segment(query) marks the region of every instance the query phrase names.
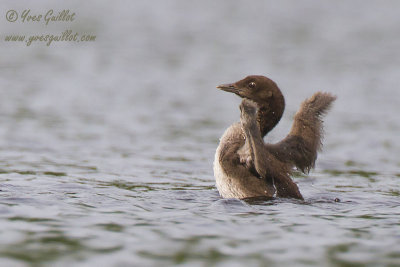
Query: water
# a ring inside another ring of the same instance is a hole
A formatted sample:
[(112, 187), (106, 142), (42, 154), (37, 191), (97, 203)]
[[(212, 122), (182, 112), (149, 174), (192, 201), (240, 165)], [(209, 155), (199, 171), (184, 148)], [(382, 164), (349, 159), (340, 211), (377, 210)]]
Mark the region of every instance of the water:
[[(400, 266), (400, 220), (399, 101), (400, 30), (399, 1), (338, 1), (333, 4), (321, 1), (254, 1), (250, 4), (244, 1), (84, 1), (71, 1), (55, 4), (51, 1), (3, 1), (1, 5), (0, 102), (0, 266), (292, 266)], [(281, 123), (265, 140), (275, 143), (289, 131), (293, 116), (302, 100), (318, 90), (330, 91), (339, 97), (325, 121), (324, 151), (319, 155), (316, 168), (309, 176), (294, 175), (305, 201), (281, 199), (253, 202), (221, 199), (215, 189), (212, 164), (219, 138), (227, 127), (239, 118), (239, 98), (214, 89), (217, 84), (236, 81), (249, 74), (265, 74), (277, 82), (286, 97), (287, 107)], [(10, 34), (58, 33), (67, 30), (97, 35), (95, 42), (80, 43), (60, 42), (47, 47), (44, 43), (25, 44), (4, 41), (4, 36)], [(66, 9), (76, 12), (76, 21), (48, 25), (5, 21), (6, 10), (22, 11), (29, 8), (34, 13)]]

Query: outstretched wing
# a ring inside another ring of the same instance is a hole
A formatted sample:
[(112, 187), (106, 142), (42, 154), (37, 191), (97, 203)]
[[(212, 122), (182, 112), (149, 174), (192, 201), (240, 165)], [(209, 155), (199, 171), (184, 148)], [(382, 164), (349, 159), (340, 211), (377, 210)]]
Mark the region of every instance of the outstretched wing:
[(323, 123), (322, 118), (326, 113), (328, 111), (336, 97), (328, 93), (317, 92), (311, 97), (302, 103), (300, 109), (295, 115), (293, 124), (290, 132), (287, 137), (278, 143), (274, 144), (266, 144), (267, 150), (273, 154), (280, 161), (292, 164), (305, 173), (313, 168), (317, 157), (317, 152), (322, 148)]

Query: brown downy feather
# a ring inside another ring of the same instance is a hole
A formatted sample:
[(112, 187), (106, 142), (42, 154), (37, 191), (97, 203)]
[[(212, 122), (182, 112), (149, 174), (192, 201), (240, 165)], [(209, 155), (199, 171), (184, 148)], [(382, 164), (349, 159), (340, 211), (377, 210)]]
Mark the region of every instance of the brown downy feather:
[(317, 92), (311, 97), (302, 103), (300, 109), (295, 115), (293, 124), (290, 132), (286, 138), (276, 144), (267, 144), (266, 147), (272, 153), (281, 161), (291, 163), (303, 172), (308, 173), (310, 169), (314, 167), (317, 156), (317, 152), (321, 149), (322, 145), (323, 130), (322, 117), (328, 111), (336, 97), (328, 93)]

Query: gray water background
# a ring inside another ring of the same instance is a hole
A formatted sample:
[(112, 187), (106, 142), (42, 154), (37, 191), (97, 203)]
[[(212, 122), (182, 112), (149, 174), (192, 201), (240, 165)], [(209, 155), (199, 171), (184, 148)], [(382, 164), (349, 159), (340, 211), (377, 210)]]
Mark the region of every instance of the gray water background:
[[(400, 88), (400, 1), (182, 1), (2, 1), (0, 7), (0, 266), (363, 266), (400, 266), (400, 123), (399, 114)], [(215, 188), (212, 164), (219, 138), (228, 126), (239, 119), (239, 97), (216, 90), (215, 85), (238, 80), (249, 74), (267, 75), (278, 83), (286, 98), (287, 107), (281, 122), (265, 140), (269, 142), (277, 142), (288, 133), (294, 114), (303, 100), (319, 90), (331, 92), (339, 97), (325, 120), (324, 150), (319, 155), (315, 169), (307, 176), (296, 174), (294, 178), (305, 198), (305, 202), (283, 199), (252, 203), (220, 198)], [(27, 34), (58, 33), (67, 29), (97, 35), (96, 41), (84, 43), (60, 42), (47, 47), (44, 43), (35, 43), (28, 47), (24, 43), (4, 42), (7, 34)], [(4, 16), (9, 9), (19, 11), (30, 8), (32, 13), (43, 13), (50, 9), (76, 11), (76, 21), (51, 24), (8, 22)]]

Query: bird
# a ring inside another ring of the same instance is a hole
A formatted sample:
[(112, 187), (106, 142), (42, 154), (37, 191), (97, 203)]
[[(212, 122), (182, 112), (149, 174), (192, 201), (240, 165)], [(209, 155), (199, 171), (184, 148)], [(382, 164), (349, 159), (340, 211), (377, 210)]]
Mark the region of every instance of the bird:
[(213, 165), (217, 188), (222, 198), (250, 199), (255, 198), (291, 198), (304, 200), (297, 185), (290, 177), (296, 168), (306, 174), (314, 167), (318, 152), (322, 147), (323, 125), (322, 118), (328, 111), (337, 97), (328, 92), (317, 92), (303, 102), (294, 117), (294, 121), (288, 136), (276, 143), (265, 143), (263, 138), (276, 126), (282, 117), (285, 107), (285, 98), (276, 83), (269, 78), (259, 75), (250, 75), (236, 82), (217, 86), (218, 89), (235, 94), (242, 98), (240, 106), (240, 122), (233, 123), (223, 134), (216, 151)]

